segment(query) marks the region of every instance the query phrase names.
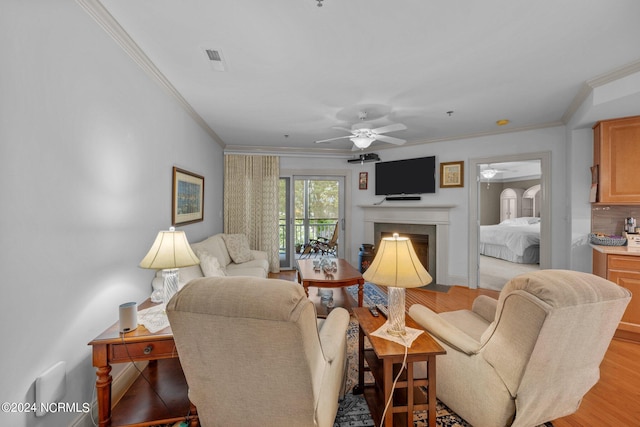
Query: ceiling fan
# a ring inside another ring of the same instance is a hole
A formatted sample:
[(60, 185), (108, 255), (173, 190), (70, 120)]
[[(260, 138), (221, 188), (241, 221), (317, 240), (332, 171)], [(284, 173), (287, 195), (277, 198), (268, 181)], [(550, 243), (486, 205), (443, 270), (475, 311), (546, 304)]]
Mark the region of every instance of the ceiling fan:
[(495, 165), (490, 164), (482, 165), (481, 163), (480, 168), (480, 175), (483, 177), (481, 178), (490, 179), (494, 177), (499, 173), (508, 172), (512, 172), (515, 170), (507, 168), (503, 169), (499, 168), (496, 168)]
[(483, 168), (481, 164), (480, 176), (487, 181), (487, 188), (489, 188), (490, 184), (490, 180), (495, 177), (498, 173), (506, 172), (510, 170), (508, 169), (498, 169), (494, 168), (490, 163)]
[(352, 134), (350, 135), (338, 137), (315, 141), (317, 143), (324, 143), (342, 139), (350, 139), (355, 145), (354, 149), (363, 149), (368, 147), (376, 140), (397, 145), (405, 144), (406, 140), (389, 136), (382, 134), (408, 129), (405, 125), (400, 123), (396, 123), (376, 128), (372, 128), (372, 124), (366, 122), (367, 112), (360, 112), (359, 115), (360, 122), (352, 125), (351, 129), (340, 127), (333, 127), (333, 129), (343, 130)]

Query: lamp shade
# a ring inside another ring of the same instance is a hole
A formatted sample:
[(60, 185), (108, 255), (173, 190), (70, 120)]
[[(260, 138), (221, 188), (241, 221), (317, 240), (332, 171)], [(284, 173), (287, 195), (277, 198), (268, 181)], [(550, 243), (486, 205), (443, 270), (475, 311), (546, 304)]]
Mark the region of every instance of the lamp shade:
[(172, 269), (199, 264), (199, 260), (192, 250), (183, 231), (175, 231), (173, 228), (168, 231), (160, 231), (157, 236), (150, 250), (142, 260), (138, 266), (149, 269)]
[(403, 237), (399, 237), (395, 232), (393, 236), (382, 239), (373, 262), (363, 275), (363, 278), (367, 281), (382, 286), (402, 288), (410, 288), (423, 286), (431, 282), (432, 278), (420, 262), (409, 238)]

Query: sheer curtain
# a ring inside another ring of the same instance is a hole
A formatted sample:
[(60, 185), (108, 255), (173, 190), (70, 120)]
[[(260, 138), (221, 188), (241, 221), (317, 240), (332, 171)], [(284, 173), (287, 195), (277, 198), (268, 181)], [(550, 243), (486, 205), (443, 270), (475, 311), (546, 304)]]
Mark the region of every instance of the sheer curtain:
[(225, 155), (224, 194), (224, 233), (241, 233), (247, 236), (251, 248), (267, 252), (271, 272), (279, 272), (279, 213), (278, 209), (279, 201), (278, 189), (279, 177), (279, 157), (273, 156)]

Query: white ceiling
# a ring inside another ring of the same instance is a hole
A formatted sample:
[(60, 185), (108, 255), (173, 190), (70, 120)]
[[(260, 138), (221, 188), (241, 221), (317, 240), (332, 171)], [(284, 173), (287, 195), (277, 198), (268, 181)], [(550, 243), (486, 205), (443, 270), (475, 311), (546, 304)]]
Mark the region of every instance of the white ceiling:
[[(523, 2), (508, 0), (458, 1), (448, 0), (324, 0), (321, 8), (315, 0), (76, 0), (85, 7), (99, 10), (101, 3), (117, 22), (106, 24), (114, 28), (120, 25), (177, 92), (229, 150), (283, 147), (301, 150), (351, 150), (348, 139), (317, 145), (313, 141), (345, 135), (332, 126), (350, 127), (364, 109), (375, 126), (403, 122), (409, 129), (390, 134), (412, 144), (484, 134), (557, 125), (569, 119), (589, 82), (624, 68), (627, 75), (640, 71), (640, 0), (547, 0)], [(220, 50), (228, 71), (214, 72), (204, 49)], [(510, 119), (510, 124), (501, 128), (495, 124), (498, 119)], [(388, 145), (375, 141), (373, 149)]]

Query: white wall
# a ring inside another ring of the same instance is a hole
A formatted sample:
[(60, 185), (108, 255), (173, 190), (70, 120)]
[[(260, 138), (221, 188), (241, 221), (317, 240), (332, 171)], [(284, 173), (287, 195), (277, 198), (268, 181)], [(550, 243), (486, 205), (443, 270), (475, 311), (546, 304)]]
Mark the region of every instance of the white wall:
[[(466, 166), (470, 158), (475, 158), (547, 151), (551, 152), (552, 186), (552, 226), (553, 268), (567, 268), (569, 264), (569, 250), (566, 239), (567, 220), (565, 150), (565, 132), (563, 126), (558, 127), (488, 136), (397, 148), (375, 150), (380, 156), (382, 161), (387, 161), (435, 155), (437, 163), (464, 160)], [(385, 204), (398, 204), (404, 206), (411, 203), (419, 205), (456, 205), (451, 211), (451, 216), (448, 284), (457, 284), (466, 285), (468, 281), (468, 225), (469, 209), (468, 205), (470, 176), (469, 170), (465, 169), (465, 188), (437, 189), (435, 194), (423, 194), (420, 202), (385, 202)], [(324, 168), (340, 168), (352, 171), (352, 188), (351, 245), (348, 255), (352, 261), (357, 260), (358, 247), (362, 243), (376, 243), (364, 241), (363, 212), (358, 205), (370, 205), (381, 200), (382, 197), (375, 196), (375, 163), (349, 164), (344, 160), (328, 159), (319, 163), (318, 159), (284, 157), (281, 161), (281, 169), (305, 169), (310, 172)], [(358, 190), (357, 176), (360, 171), (369, 171), (369, 190)], [(435, 182), (439, 187), (439, 176)]]
[[(34, 402), (34, 378), (58, 361), (67, 361), (68, 385), (64, 402), (91, 402), (95, 381), (95, 371), (91, 364), (91, 348), (86, 344), (117, 319), (119, 304), (128, 301), (141, 302), (149, 296), (152, 272), (137, 267), (159, 230), (170, 226), (172, 166), (178, 166), (205, 176), (205, 221), (182, 228), (192, 242), (221, 230), (223, 161), (221, 148), (189, 117), (179, 105), (145, 75), (108, 35), (72, 0), (4, 0), (0, 17), (0, 163), (0, 228), (2, 232), (0, 266), (2, 272), (0, 310), (4, 346), (0, 358), (0, 402)], [(44, 417), (0, 412), (0, 424), (8, 426), (68, 426), (79, 414), (50, 414)]]
[(571, 219), (571, 232), (570, 239), (571, 255), (569, 269), (587, 272), (592, 272), (592, 250), (589, 244), (588, 235), (591, 229), (591, 204), (589, 200), (591, 181), (591, 173), (590, 168), (593, 164), (593, 132), (591, 128), (574, 130), (568, 133), (568, 149), (570, 154), (568, 158), (569, 183), (570, 193), (567, 199), (569, 206), (569, 215)]

